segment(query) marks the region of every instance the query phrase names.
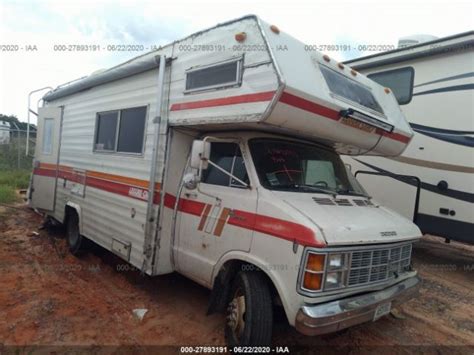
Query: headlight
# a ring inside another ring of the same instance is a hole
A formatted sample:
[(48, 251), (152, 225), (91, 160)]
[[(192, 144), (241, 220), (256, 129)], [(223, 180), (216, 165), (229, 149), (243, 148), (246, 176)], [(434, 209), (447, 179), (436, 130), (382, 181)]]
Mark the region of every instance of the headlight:
[(348, 253), (333, 253), (321, 254), (310, 251), (308, 251), (304, 260), (304, 268), (300, 280), (301, 287), (304, 291), (315, 292), (334, 290), (346, 287), (348, 269), (349, 255)]
[(338, 269), (344, 266), (344, 254), (330, 254), (329, 257), (329, 262), (328, 262), (330, 270), (331, 269)]
[(335, 289), (339, 288), (344, 287), (344, 271), (339, 271), (337, 272), (328, 272), (326, 276), (325, 282), (324, 289)]

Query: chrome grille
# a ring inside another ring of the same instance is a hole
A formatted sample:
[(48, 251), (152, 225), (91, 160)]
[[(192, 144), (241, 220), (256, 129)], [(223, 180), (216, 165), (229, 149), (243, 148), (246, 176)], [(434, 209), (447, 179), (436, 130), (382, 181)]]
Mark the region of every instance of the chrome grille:
[(394, 277), (394, 273), (400, 273), (410, 264), (412, 244), (401, 245), (394, 247), (382, 249), (355, 251), (351, 252), (351, 262), (347, 285), (350, 287), (387, 280)]

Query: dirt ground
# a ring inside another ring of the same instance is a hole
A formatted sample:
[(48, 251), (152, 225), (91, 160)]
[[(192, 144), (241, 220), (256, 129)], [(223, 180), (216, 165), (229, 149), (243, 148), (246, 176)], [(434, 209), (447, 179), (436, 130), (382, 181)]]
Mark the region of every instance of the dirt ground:
[[(223, 326), (225, 318), (221, 315), (205, 316), (209, 291), (177, 274), (152, 278), (143, 276), (110, 253), (99, 248), (80, 259), (68, 254), (61, 232), (51, 233), (39, 229), (43, 219), (23, 205), (15, 209), (0, 208), (0, 354), (10, 346), (46, 345), (50, 346), (157, 345), (224, 345)], [(445, 244), (443, 240), (435, 237), (425, 237), (414, 249), (414, 267), (418, 269), (423, 280), (420, 296), (399, 308), (394, 313), (375, 322), (362, 325), (334, 334), (317, 337), (306, 337), (298, 333), (286, 323), (283, 317), (276, 322), (274, 333), (274, 344), (294, 346), (298, 349), (343, 349), (353, 353), (371, 351), (378, 354), (383, 346), (395, 353), (410, 353), (414, 350), (425, 353), (453, 353), (474, 353), (474, 247), (456, 243)], [(148, 309), (142, 321), (133, 314), (133, 309)]]

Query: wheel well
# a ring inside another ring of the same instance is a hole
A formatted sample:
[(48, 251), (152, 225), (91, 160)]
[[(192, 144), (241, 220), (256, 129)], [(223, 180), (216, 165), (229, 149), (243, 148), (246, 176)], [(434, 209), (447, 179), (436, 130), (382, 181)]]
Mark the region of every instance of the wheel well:
[(67, 224), (68, 218), (73, 214), (75, 214), (79, 217), (78, 211), (73, 207), (68, 205), (67, 204), (65, 208), (64, 221), (63, 225)]
[(250, 271), (261, 272), (264, 276), (268, 283), (273, 301), (274, 304), (281, 305), (280, 297), (276, 288), (269, 276), (262, 269), (251, 263), (245, 261), (234, 259), (226, 262), (222, 265), (215, 279), (212, 291), (209, 305), (208, 314), (216, 312), (222, 312), (226, 309), (228, 297), (233, 281), (238, 272), (243, 271)]

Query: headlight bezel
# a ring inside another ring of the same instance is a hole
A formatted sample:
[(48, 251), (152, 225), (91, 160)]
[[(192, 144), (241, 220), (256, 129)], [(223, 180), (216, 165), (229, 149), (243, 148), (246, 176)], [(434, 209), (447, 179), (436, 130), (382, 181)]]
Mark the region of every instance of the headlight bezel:
[[(313, 250), (306, 250), (304, 256), (298, 283), (300, 290), (304, 293), (312, 294), (330, 291), (337, 291), (345, 288), (347, 284), (348, 270), (349, 258), (350, 254), (348, 252), (338, 251), (325, 252)], [(318, 271), (314, 271), (308, 268), (308, 261), (312, 254), (313, 255), (324, 256), (324, 266), (322, 270)], [(305, 287), (305, 281), (307, 273), (317, 274), (321, 276), (320, 289), (312, 289)], [(341, 273), (341, 286), (335, 287), (328, 285), (328, 273)], [(330, 265), (331, 258), (337, 255), (340, 255), (341, 265), (338, 266)]]

